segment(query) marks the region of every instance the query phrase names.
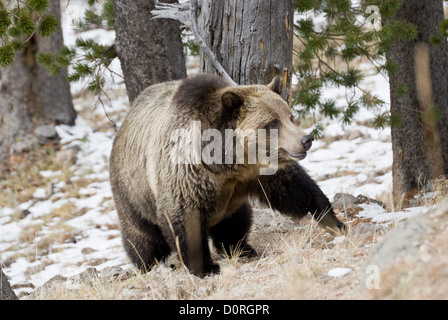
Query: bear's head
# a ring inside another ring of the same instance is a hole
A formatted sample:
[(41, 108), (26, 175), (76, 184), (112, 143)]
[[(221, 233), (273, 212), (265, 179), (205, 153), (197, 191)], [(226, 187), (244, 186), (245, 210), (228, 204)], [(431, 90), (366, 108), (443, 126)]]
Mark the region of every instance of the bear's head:
[[(301, 131), (295, 123), (291, 109), (280, 95), (283, 81), (281, 77), (277, 77), (268, 85), (257, 85), (231, 86), (221, 77), (204, 74), (183, 81), (174, 97), (174, 101), (181, 121), (177, 121), (190, 128), (183, 133), (175, 136), (190, 136), (190, 132), (196, 132), (200, 135), (191, 134), (192, 139), (186, 139), (192, 142), (197, 140), (196, 146), (202, 145), (202, 149), (191, 152), (197, 155), (192, 162), (197, 164), (202, 163), (221, 172), (225, 168), (243, 168), (249, 166), (254, 169), (261, 168), (276, 168), (291, 162), (304, 159), (307, 152), (311, 147), (313, 137)], [(189, 120), (192, 124), (186, 123), (185, 119)], [(182, 149), (195, 149), (187, 147)], [(222, 166), (223, 163), (230, 166)]]
[[(257, 156), (263, 156), (261, 149), (265, 149), (265, 155), (271, 159), (276, 158), (278, 165), (283, 165), (289, 162), (301, 160), (305, 158), (308, 150), (311, 148), (313, 137), (300, 130), (295, 121), (291, 109), (280, 95), (282, 88), (282, 81), (281, 77), (276, 77), (268, 86), (260, 85), (227, 87), (221, 90), (221, 103), (224, 110), (224, 114), (230, 115), (230, 119), (234, 119), (234, 124), (228, 123), (229, 126), (237, 128), (242, 134), (244, 138), (245, 150), (249, 151), (257, 149)], [(256, 139), (251, 139), (250, 133), (256, 134)], [(251, 147), (251, 142), (256, 143), (256, 148), (253, 144)]]

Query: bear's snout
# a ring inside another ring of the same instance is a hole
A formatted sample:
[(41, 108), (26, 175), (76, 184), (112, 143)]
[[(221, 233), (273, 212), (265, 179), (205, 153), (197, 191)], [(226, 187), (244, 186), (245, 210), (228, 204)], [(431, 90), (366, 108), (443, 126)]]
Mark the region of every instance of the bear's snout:
[(312, 144), (313, 140), (314, 142), (314, 137), (311, 135), (306, 135), (301, 139), (301, 143), (304, 150), (307, 151), (311, 148)]

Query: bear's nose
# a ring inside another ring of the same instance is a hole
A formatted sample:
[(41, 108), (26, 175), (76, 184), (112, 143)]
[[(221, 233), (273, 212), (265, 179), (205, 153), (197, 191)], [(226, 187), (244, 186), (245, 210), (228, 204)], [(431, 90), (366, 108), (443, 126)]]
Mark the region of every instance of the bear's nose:
[(313, 140), (314, 142), (314, 137), (311, 135), (305, 135), (301, 140), (302, 147), (303, 147), (305, 151), (307, 151), (311, 148), (312, 144)]

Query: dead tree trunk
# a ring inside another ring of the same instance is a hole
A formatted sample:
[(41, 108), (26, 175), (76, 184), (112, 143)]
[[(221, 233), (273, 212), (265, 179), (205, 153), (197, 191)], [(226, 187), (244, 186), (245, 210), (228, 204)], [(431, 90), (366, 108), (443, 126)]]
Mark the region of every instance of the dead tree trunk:
[[(198, 21), (202, 37), (226, 71), (235, 82), (241, 84), (267, 84), (277, 75), (283, 75), (283, 91), (282, 95), (285, 100), (290, 101), (291, 91), (292, 66), (294, 2), (287, 0), (225, 0), (219, 1), (199, 0), (200, 10)], [(210, 61), (206, 56), (201, 54), (201, 71), (206, 72), (217, 72)]]
[(3, 272), (1, 268), (0, 269), (0, 300), (18, 300), (18, 299), (14, 292), (11, 288), (8, 280)]
[[(448, 42), (442, 37), (439, 45), (431, 45), (429, 41), (430, 37), (439, 34), (439, 24), (444, 18), (443, 1), (430, 1), (406, 0), (398, 11), (395, 18), (405, 20), (414, 24), (418, 30), (418, 37), (412, 42), (399, 41), (393, 44), (387, 54), (387, 59), (397, 62), (400, 70), (390, 76), (391, 100), (391, 112), (400, 115), (403, 124), (397, 128), (392, 128), (393, 162), (393, 192), (395, 200), (400, 200), (404, 195), (407, 199), (432, 180), (448, 175), (448, 91)], [(396, 87), (401, 84), (406, 84), (409, 93), (403, 97), (396, 96)]]
[[(179, 22), (168, 19), (152, 19), (151, 10), (155, 10), (155, 1), (149, 0), (114, 0), (116, 40), (116, 50), (121, 63), (128, 95), (131, 102), (138, 96), (140, 92), (150, 85), (166, 81), (177, 80), (186, 77), (186, 71)], [(170, 0), (162, 2), (173, 3), (177, 1)]]
[[(56, 76), (50, 76), (44, 68), (36, 62), (36, 53), (40, 51), (44, 52), (49, 51), (58, 52), (63, 44), (62, 30), (60, 28), (58, 32), (44, 39), (36, 35), (26, 44), (26, 48), (16, 53), (14, 64), (6, 68), (0, 68), (0, 159), (8, 156), (11, 145), (17, 140), (23, 138), (33, 130), (36, 125), (52, 123), (72, 125), (76, 117), (76, 113), (73, 106), (69, 84), (67, 80), (67, 70), (62, 68)], [(60, 0), (50, 0), (50, 13), (60, 20)]]

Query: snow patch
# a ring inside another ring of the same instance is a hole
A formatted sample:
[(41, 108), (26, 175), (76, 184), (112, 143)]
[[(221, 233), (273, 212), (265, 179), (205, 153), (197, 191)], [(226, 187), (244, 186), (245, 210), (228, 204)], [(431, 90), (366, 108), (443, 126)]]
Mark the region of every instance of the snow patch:
[(327, 273), (328, 276), (336, 278), (342, 277), (346, 275), (352, 271), (352, 269), (348, 268), (341, 267), (337, 267), (337, 268), (330, 269)]
[(420, 214), (425, 207), (417, 207), (404, 209), (403, 211), (393, 212), (387, 212), (384, 208), (377, 204), (360, 204), (360, 207), (364, 209), (359, 212), (357, 216), (361, 218), (370, 219), (374, 223), (380, 223), (386, 225), (407, 218)]

